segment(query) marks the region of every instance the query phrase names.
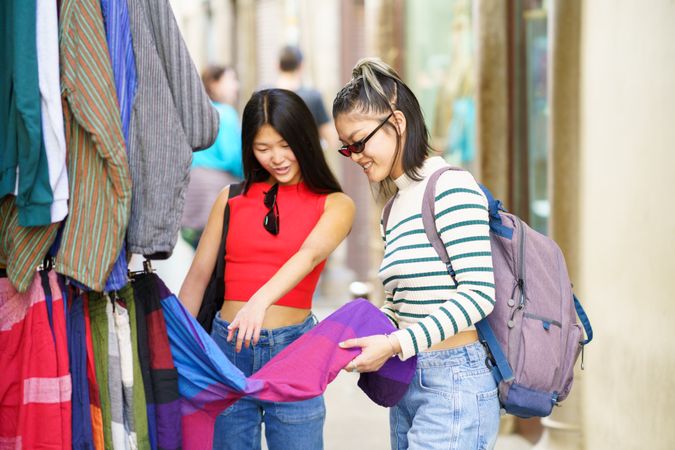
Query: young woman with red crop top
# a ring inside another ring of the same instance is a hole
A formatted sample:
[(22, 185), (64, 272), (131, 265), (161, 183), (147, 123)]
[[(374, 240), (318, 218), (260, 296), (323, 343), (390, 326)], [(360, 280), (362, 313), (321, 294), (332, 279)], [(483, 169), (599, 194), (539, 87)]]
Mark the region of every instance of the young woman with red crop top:
[[(314, 326), (316, 320), (311, 311), (312, 295), (327, 257), (348, 234), (354, 218), (354, 203), (344, 193), (325, 161), (312, 115), (300, 97), (287, 90), (271, 89), (254, 93), (244, 109), (242, 128), (242, 152), (245, 181), (243, 193), (229, 200), (230, 214), (226, 254), (224, 303), (213, 324), (212, 336), (232, 362), (249, 377), (289, 344)], [(323, 448), (324, 401), (321, 397), (299, 402), (275, 403), (243, 398), (218, 416), (214, 433), (214, 449), (261, 449), (261, 423), (265, 423), (266, 440), (270, 450)], [(215, 202), (191, 267), (180, 291), (179, 298), (193, 315), (197, 316), (203, 294), (216, 262), (228, 192), (227, 187)]]

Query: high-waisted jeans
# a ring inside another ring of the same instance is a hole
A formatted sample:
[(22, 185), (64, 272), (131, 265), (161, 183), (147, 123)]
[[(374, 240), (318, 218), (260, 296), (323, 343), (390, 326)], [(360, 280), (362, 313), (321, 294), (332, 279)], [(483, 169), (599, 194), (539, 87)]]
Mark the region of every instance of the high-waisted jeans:
[[(296, 402), (267, 402), (248, 397), (241, 398), (217, 417), (214, 433), (213, 449), (230, 449), (234, 450), (249, 449), (259, 450), (261, 446), (261, 424), (265, 423), (265, 436), (269, 450), (323, 450), (323, 427), (325, 419), (325, 407), (323, 395), (312, 399)], [(315, 326), (318, 320), (311, 314), (302, 324), (273, 329), (262, 329), (257, 345), (241, 349), (240, 353), (235, 352), (236, 341), (227, 342), (227, 327), (229, 323), (221, 319), (219, 312), (214, 319), (211, 336), (232, 363), (242, 371), (246, 376), (250, 376), (291, 343)]]
[(477, 342), (468, 345), (447, 350), (424, 352), (418, 354), (416, 373), (403, 399), (390, 410), (390, 427), (391, 447), (395, 450), (434, 450), (438, 449), (451, 450), (480, 450), (493, 448), (496, 440), (500, 417), (496, 383), (486, 364), (486, 353), (482, 345)]

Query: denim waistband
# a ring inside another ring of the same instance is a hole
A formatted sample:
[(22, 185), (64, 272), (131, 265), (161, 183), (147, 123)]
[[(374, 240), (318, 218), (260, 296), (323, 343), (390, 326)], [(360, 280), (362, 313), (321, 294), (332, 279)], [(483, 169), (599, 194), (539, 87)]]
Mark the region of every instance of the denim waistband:
[[(314, 327), (318, 322), (318, 318), (311, 312), (304, 321), (298, 324), (289, 326), (271, 329), (261, 329), (260, 336), (257, 346), (272, 346), (280, 344), (284, 344), (293, 341)], [(220, 311), (215, 315), (214, 326), (222, 327), (226, 334), (229, 323), (220, 317)], [(235, 343), (234, 339), (231, 344)]]
[(435, 351), (421, 352), (417, 354), (417, 366), (420, 368), (426, 367), (449, 366), (456, 366), (472, 362), (484, 361), (487, 355), (483, 345), (479, 342), (474, 342), (464, 346), (448, 349)]

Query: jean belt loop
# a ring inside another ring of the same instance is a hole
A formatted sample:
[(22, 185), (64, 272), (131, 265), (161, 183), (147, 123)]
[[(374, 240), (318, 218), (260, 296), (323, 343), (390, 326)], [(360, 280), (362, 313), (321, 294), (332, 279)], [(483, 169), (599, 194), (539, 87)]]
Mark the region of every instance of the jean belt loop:
[(270, 347), (274, 347), (275, 343), (275, 333), (274, 329), (270, 329), (266, 330), (266, 333), (268, 341), (268, 346)]

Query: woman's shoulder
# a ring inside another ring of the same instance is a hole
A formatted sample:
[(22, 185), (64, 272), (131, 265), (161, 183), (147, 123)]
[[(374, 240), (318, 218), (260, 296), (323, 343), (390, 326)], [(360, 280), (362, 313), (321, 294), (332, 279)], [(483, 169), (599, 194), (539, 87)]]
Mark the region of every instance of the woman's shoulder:
[(343, 192), (334, 192), (326, 195), (325, 208), (331, 207), (342, 208), (355, 208), (354, 201), (348, 195)]
[(472, 174), (466, 170), (461, 169), (459, 170), (449, 170), (441, 174), (437, 181), (435, 189), (435, 197), (436, 201), (451, 197), (455, 198), (460, 197), (469, 198), (475, 196), (485, 198), (481, 188)]

